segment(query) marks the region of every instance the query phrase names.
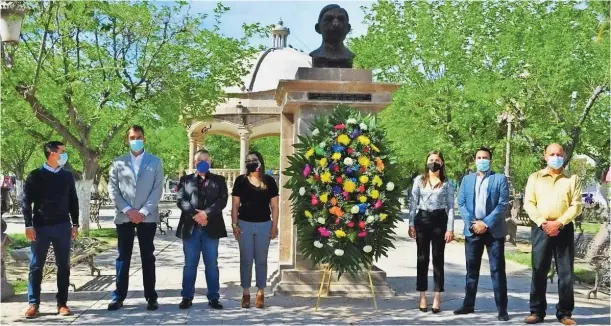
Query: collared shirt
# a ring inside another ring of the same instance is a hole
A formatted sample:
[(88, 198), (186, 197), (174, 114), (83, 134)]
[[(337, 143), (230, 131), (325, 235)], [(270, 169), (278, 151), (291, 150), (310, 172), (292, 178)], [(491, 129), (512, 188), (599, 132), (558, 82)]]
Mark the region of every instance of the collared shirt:
[(486, 217), (486, 205), (488, 193), (489, 176), (485, 175), (481, 176), (478, 174), (476, 178), (475, 191), (475, 215), (476, 219), (481, 220)]
[(49, 171), (54, 173), (58, 173), (62, 168), (61, 166), (58, 166), (58, 168), (53, 168), (50, 166), (45, 162), (43, 165), (43, 168)]
[(449, 180), (446, 180), (440, 188), (432, 188), (430, 182), (425, 186), (422, 185), (422, 174), (414, 179), (411, 197), (409, 199), (409, 225), (414, 227), (414, 220), (418, 210), (434, 211), (438, 209), (445, 209), (448, 215), (447, 230), (449, 231), (453, 231), (454, 221), (454, 190)]
[(137, 179), (138, 176), (142, 161), (143, 161), (144, 153), (145, 155), (144, 151), (137, 156), (136, 156), (130, 151), (131, 162), (134, 173)]
[(196, 180), (197, 178), (198, 188), (198, 205), (199, 205), (198, 209), (202, 210), (206, 207), (204, 207), (206, 196), (206, 192), (205, 190), (207, 186), (207, 183), (208, 179), (204, 176), (197, 175)]
[(563, 170), (562, 174), (556, 176), (552, 176), (547, 168), (530, 175), (525, 189), (524, 208), (530, 218), (539, 226), (546, 221), (550, 221), (557, 220), (564, 225), (571, 223), (582, 211), (582, 187), (580, 178), (576, 175), (570, 175)]

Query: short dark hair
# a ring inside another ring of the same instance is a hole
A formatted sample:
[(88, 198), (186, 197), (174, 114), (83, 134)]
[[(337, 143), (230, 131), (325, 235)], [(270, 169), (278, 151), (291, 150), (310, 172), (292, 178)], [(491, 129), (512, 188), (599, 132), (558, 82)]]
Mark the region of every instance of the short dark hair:
[(205, 154), (210, 155), (209, 151), (205, 149), (200, 149), (196, 151), (194, 155), (194, 158), (200, 156), (198, 155)]
[(135, 124), (131, 126), (126, 130), (126, 138), (129, 134), (130, 130), (136, 131), (137, 132), (141, 132), (144, 137), (145, 132), (143, 127), (139, 125), (135, 125)]
[(52, 152), (56, 152), (58, 151), (60, 146), (65, 146), (65, 144), (59, 141), (48, 141), (43, 147), (43, 151), (45, 155), (45, 158), (47, 158), (47, 160)]
[(319, 23), (326, 12), (331, 10), (334, 9), (340, 9), (345, 13), (346, 17), (346, 18), (349, 22), (349, 18), (348, 13), (345, 9), (340, 6), (336, 4), (329, 4), (321, 9), (321, 11), (319, 15), (318, 22)]
[(483, 147), (483, 146), (478, 149), (477, 150), (474, 155), (476, 156), (479, 151), (483, 151), (488, 153), (491, 160), (492, 158), (492, 153), (490, 149), (486, 147)]

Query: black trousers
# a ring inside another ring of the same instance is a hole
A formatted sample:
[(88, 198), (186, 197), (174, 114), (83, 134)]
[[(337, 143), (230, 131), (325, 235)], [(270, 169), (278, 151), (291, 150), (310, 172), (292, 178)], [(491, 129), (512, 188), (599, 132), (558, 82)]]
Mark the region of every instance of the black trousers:
[(542, 318), (546, 315), (547, 304), (546, 300), (547, 280), (547, 275), (550, 269), (552, 256), (553, 255), (555, 259), (558, 281), (558, 291), (559, 301), (556, 307), (556, 316), (559, 320), (564, 317), (571, 317), (574, 306), (573, 279), (574, 263), (574, 224), (570, 223), (562, 228), (557, 236), (553, 237), (548, 236), (540, 227), (533, 226), (531, 235), (532, 251), (532, 279), (530, 297), (530, 312)]
[(439, 209), (431, 212), (420, 210), (415, 218), (414, 223), (416, 232), (417, 252), (417, 291), (427, 291), (428, 287), (428, 273), (431, 248), (432, 250), (434, 292), (444, 292), (444, 259), (445, 241), (444, 237), (447, 229), (447, 225), (448, 217), (445, 209)]

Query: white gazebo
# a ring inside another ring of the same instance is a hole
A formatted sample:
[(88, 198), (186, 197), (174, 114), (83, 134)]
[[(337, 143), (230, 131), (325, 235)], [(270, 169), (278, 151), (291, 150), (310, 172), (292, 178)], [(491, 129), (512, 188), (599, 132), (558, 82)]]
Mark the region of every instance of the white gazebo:
[(311, 58), (308, 54), (298, 50), (287, 44), (287, 38), (291, 31), (281, 21), (272, 28), (272, 47), (260, 52), (252, 58), (250, 72), (242, 78), (243, 86), (236, 86), (223, 89), (227, 96), (226, 101), (216, 107), (215, 111), (209, 119), (193, 122), (188, 129), (190, 155), (189, 156), (189, 174), (194, 170), (192, 158), (196, 150), (205, 147), (205, 139), (207, 135), (218, 134), (240, 140), (240, 170), (224, 169), (214, 169), (215, 173), (225, 176), (229, 183), (233, 183), (234, 178), (245, 171), (245, 159), (249, 149), (249, 144), (251, 140), (267, 136), (280, 135), (280, 118), (281, 108), (273, 98), (280, 79), (294, 79), (298, 67), (311, 67)]

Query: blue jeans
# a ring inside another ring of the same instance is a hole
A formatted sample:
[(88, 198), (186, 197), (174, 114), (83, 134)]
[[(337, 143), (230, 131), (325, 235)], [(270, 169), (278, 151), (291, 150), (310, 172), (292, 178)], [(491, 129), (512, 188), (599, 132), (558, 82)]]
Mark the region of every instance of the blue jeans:
[(219, 239), (209, 237), (205, 228), (195, 226), (189, 238), (183, 240), (183, 248), (185, 259), (185, 264), (183, 270), (183, 278), (181, 296), (185, 299), (193, 300), (195, 292), (195, 285), (200, 254), (201, 254), (205, 268), (205, 274), (207, 286), (207, 296), (208, 300), (218, 300), (220, 297), (219, 293), (220, 285), (219, 280), (218, 255)]
[(249, 222), (238, 219), (238, 225), (242, 232), (239, 243), (240, 253), (240, 267), (241, 287), (248, 290), (251, 286), (253, 259), (255, 263), (256, 287), (263, 290), (266, 286), (267, 274), (267, 261), (270, 242), (270, 235), (272, 224), (271, 220), (264, 222)]
[(494, 238), (490, 232), (486, 231), (484, 234), (465, 237), (465, 249), (467, 273), (466, 276), (466, 294), (463, 305), (470, 308), (474, 307), (480, 273), (481, 264), (484, 246), (488, 253), (490, 271), (497, 309), (499, 314), (506, 314), (508, 301), (507, 284), (504, 251), (504, 238)]
[(71, 222), (64, 222), (59, 224), (49, 226), (35, 227), (36, 239), (31, 244), (31, 254), (28, 279), (28, 300), (30, 304), (40, 304), (41, 283), (43, 276), (43, 271), (50, 245), (53, 245), (57, 269), (57, 285), (58, 291), (56, 295), (57, 305), (63, 305), (67, 304), (69, 284), (70, 269), (71, 227)]
[(157, 300), (158, 296), (155, 290), (156, 277), (155, 272), (154, 237), (156, 232), (157, 223), (142, 223), (136, 224), (129, 222), (130, 223), (117, 224), (116, 228), (118, 240), (118, 248), (119, 256), (116, 260), (116, 289), (112, 294), (112, 301), (124, 301), (127, 295), (128, 291), (130, 273), (129, 273), (136, 230), (139, 244), (142, 267), (142, 273), (144, 289), (144, 295), (146, 300)]

